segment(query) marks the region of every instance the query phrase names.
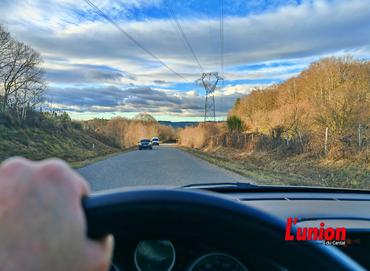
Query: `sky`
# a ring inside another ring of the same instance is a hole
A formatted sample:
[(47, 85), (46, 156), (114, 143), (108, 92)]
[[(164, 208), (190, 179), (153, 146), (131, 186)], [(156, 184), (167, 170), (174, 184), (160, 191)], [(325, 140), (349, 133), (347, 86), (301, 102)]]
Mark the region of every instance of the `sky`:
[[(237, 98), (248, 94), (251, 90), (281, 82), (296, 75), (314, 61), (324, 57), (349, 55), (359, 59), (370, 59), (370, 0), (285, 0), (178, 0), (91, 0), (111, 21), (107, 20), (83, 0), (0, 0), (0, 23), (17, 39), (30, 45), (41, 54), (47, 82), (46, 103), (51, 109), (67, 111), (74, 119), (88, 119), (96, 117), (109, 118), (119, 116), (131, 117), (140, 112), (148, 112), (160, 120), (185, 121), (201, 121), (204, 113), (205, 91), (194, 82), (205, 72), (218, 72), (224, 79), (215, 92), (217, 119), (224, 119)], [(223, 10), (223, 43), (220, 38), (220, 17)], [(141, 48), (126, 36), (121, 30), (127, 33), (140, 44)], [(176, 18), (188, 43), (183, 38), (174, 18)], [(193, 57), (192, 50), (200, 63)]]

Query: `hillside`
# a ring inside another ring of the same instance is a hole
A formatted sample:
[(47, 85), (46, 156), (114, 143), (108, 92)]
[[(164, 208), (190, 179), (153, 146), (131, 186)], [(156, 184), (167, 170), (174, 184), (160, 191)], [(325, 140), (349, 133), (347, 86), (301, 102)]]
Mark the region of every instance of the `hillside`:
[(33, 126), (29, 127), (13, 125), (8, 125), (0, 124), (0, 161), (13, 156), (22, 156), (30, 159), (37, 160), (53, 157), (57, 157), (65, 160), (69, 162), (73, 165), (78, 162), (105, 156), (119, 151), (119, 149), (113, 141), (90, 130), (83, 129), (79, 126), (73, 127), (69, 125), (42, 127)]
[(370, 62), (348, 58), (326, 58), (313, 63), (297, 76), (276, 85), (263, 89), (256, 89), (248, 95), (237, 100), (229, 115), (240, 119), (244, 125), (243, 130), (247, 132), (258, 133), (272, 138), (278, 144), (284, 142), (290, 146), (290, 151), (296, 154), (303, 153), (314, 153), (318, 155), (324, 154), (334, 159), (351, 157), (360, 152), (365, 151), (370, 134)]
[(237, 99), (225, 123), (203, 123), (196, 126), (183, 128), (179, 133), (180, 143), (195, 154), (214, 163), (255, 179), (257, 183), (334, 186), (339, 187), (370, 188), (370, 62), (349, 58), (327, 58), (313, 63), (298, 75), (283, 82), (266, 88), (255, 89), (248, 95)]
[(52, 157), (58, 157), (74, 164), (79, 162), (106, 156), (119, 150), (113, 140), (98, 134), (93, 129), (83, 128), (81, 123), (72, 121), (68, 114), (52, 108), (46, 103), (47, 97), (46, 92), (49, 91), (44, 69), (42, 67), (43, 60), (41, 54), (28, 45), (15, 39), (4, 27), (0, 24), (0, 162), (12, 156), (21, 156), (36, 160)]

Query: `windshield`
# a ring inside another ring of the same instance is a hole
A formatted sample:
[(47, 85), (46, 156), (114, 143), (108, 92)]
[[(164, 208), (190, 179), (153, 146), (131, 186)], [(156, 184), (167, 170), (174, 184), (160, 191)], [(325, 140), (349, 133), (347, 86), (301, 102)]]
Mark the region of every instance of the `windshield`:
[(359, 0), (289, 1), (226, 1), (168, 0), (106, 1), (99, 0), (63, 1), (14, 1), (0, 0), (0, 161), (15, 156), (23, 156), (35, 161), (55, 156), (68, 162), (97, 190), (129, 186), (156, 185), (186, 185), (204, 183), (238, 182), (268, 185), (339, 187), (370, 189), (370, 11), (368, 1)]

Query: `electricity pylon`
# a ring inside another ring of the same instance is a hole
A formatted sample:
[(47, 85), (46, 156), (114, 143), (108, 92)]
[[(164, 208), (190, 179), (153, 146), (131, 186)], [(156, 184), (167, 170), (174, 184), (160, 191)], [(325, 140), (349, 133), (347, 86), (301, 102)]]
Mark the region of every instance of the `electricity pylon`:
[(216, 116), (215, 111), (216, 113), (214, 92), (216, 88), (219, 81), (224, 79), (218, 75), (218, 72), (210, 72), (208, 73), (203, 73), (201, 77), (197, 80), (196, 81), (197, 84), (203, 86), (206, 92), (206, 93), (204, 117), (204, 122), (211, 121), (216, 121)]

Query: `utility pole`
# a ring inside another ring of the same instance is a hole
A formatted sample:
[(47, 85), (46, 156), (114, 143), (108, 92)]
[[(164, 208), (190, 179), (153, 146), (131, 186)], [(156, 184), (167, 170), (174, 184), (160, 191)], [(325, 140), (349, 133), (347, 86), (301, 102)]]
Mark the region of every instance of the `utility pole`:
[(218, 72), (210, 72), (208, 73), (203, 73), (201, 77), (197, 80), (196, 81), (197, 84), (202, 86), (205, 89), (206, 93), (204, 116), (204, 122), (211, 121), (216, 121), (216, 116), (215, 101), (214, 92), (220, 80), (224, 79), (218, 75)]

